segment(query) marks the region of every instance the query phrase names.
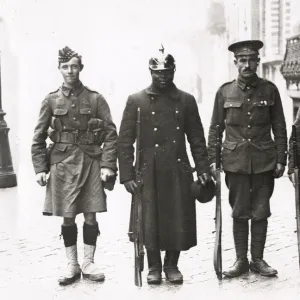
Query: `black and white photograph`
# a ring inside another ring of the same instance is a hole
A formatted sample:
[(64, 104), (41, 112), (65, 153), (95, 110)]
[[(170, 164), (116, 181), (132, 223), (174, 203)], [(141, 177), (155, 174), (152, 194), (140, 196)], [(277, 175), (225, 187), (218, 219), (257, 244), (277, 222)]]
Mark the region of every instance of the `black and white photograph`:
[(300, 0), (127, 0), (0, 0), (0, 298), (4, 300), (135, 299), (278, 299), (297, 300), (300, 295)]

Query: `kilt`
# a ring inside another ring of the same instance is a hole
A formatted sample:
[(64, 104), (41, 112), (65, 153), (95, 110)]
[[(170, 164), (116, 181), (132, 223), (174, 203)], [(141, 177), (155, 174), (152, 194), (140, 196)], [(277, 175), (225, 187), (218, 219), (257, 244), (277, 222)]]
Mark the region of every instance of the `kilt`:
[(78, 147), (66, 158), (60, 162), (50, 166), (50, 175), (47, 183), (46, 196), (43, 212), (44, 215), (51, 215), (72, 218), (81, 213), (92, 212), (103, 212), (107, 211), (106, 200), (106, 195), (103, 188), (100, 173), (101, 169), (99, 160), (90, 156), (85, 153)]

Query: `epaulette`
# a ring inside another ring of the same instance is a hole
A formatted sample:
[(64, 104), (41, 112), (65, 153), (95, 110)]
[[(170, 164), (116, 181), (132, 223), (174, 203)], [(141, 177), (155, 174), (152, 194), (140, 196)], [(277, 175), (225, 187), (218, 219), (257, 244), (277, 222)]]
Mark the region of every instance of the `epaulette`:
[(58, 89), (54, 91), (49, 93), (49, 94), (53, 94), (59, 91), (59, 87)]
[(91, 92), (99, 94), (98, 92), (94, 90), (89, 88), (90, 87), (85, 86), (86, 89)]
[(236, 81), (235, 78), (234, 80), (227, 82), (225, 82), (225, 83), (221, 85), (219, 89), (234, 82)]

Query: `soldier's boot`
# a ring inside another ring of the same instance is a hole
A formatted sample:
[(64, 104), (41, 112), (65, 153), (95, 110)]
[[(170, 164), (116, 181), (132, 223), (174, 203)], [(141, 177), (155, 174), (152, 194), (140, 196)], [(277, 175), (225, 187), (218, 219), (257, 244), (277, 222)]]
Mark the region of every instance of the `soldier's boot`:
[(251, 223), (251, 253), (252, 259), (250, 263), (250, 270), (263, 276), (270, 277), (274, 276), (278, 274), (277, 270), (268, 265), (263, 259), (264, 250), (266, 239), (268, 222), (265, 218), (265, 220), (253, 221)]
[(247, 257), (248, 247), (248, 241), (249, 227), (248, 220), (241, 220), (233, 219), (233, 234), (236, 253), (236, 260), (234, 264), (228, 271), (223, 271), (223, 275), (230, 278), (237, 277), (247, 272), (249, 272), (249, 262)]
[(162, 273), (162, 266), (161, 255), (160, 250), (147, 250), (147, 254), (148, 266), (149, 271), (148, 273), (147, 280), (148, 284), (160, 284), (162, 280), (161, 271)]
[(68, 285), (79, 279), (81, 275), (81, 271), (80, 267), (78, 263), (77, 248), (77, 228), (76, 224), (71, 226), (66, 226), (62, 225), (62, 234), (64, 241), (65, 248), (66, 254), (68, 260), (68, 264), (66, 269), (62, 275), (58, 280), (59, 284), (62, 285)]
[(98, 224), (94, 225), (91, 225), (84, 223), (83, 229), (84, 249), (84, 260), (82, 266), (82, 272), (83, 278), (93, 281), (98, 281), (96, 282), (104, 281), (105, 277), (104, 275), (96, 265), (94, 262), (94, 254), (95, 254), (97, 238), (100, 233), (99, 231)]
[(167, 250), (165, 254), (164, 263), (163, 269), (165, 273), (166, 279), (167, 280), (172, 283), (182, 283), (183, 281), (183, 276), (181, 272), (179, 271), (178, 266), (179, 254), (180, 256), (180, 251), (173, 250), (171, 251)]

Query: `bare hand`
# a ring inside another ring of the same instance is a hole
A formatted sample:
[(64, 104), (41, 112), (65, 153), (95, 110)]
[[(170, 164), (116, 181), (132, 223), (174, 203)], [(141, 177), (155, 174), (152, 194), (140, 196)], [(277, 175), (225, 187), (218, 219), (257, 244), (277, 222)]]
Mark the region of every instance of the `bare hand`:
[(111, 177), (113, 177), (115, 174), (115, 172), (111, 169), (110, 168), (102, 167), (101, 170), (100, 176), (101, 174), (101, 180), (105, 182)]
[(285, 170), (285, 166), (283, 164), (279, 163), (277, 163), (276, 168), (273, 174), (275, 178), (279, 178), (283, 176)]
[(36, 175), (36, 179), (37, 183), (41, 186), (45, 186), (47, 183), (47, 177), (46, 172), (41, 172), (37, 174)]
[(124, 184), (125, 187), (127, 191), (128, 192), (132, 194), (134, 194), (136, 192), (137, 186), (136, 182), (133, 180), (128, 180), (130, 181), (126, 181)]
[(288, 175), (289, 177), (289, 179), (292, 183), (294, 188), (295, 186), (295, 174), (293, 173)]
[(199, 177), (198, 176), (200, 182), (204, 187), (208, 181), (209, 182), (211, 180), (211, 176), (206, 173), (201, 174)]
[[(212, 177), (216, 180), (216, 163), (212, 163), (210, 166), (210, 173)], [(220, 165), (220, 168), (222, 172), (222, 165)]]

